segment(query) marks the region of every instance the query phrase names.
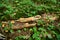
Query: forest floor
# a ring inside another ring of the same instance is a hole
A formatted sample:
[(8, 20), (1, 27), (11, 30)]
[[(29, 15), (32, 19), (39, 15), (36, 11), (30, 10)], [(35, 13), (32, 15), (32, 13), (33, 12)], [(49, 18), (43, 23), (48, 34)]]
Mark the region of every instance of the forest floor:
[[(39, 25), (46, 26), (48, 26), (52, 19), (53, 22), (54, 20), (53, 25), (55, 25), (57, 29), (58, 28), (59, 28), (58, 24), (60, 21), (58, 18), (59, 17), (55, 14), (50, 13), (52, 14), (47, 13), (49, 14), (43, 13), (45, 14), (40, 15), (32, 16), (34, 17), (25, 18), (21, 18), (17, 20), (12, 20), (6, 21), (2, 21), (2, 27), (0, 29), (0, 33), (4, 35), (6, 39), (7, 40), (13, 40), (14, 38), (18, 36), (22, 36), (22, 35), (26, 37), (27, 40), (30, 36), (31, 38), (31, 36), (33, 33), (32, 29), (31, 31), (30, 29), (34, 27), (36, 27), (38, 29), (39, 28), (38, 25), (38, 20), (44, 20), (42, 21), (46, 23), (44, 25), (42, 24)], [(12, 28), (9, 27), (9, 22), (12, 23), (10, 26), (12, 26)], [(6, 26), (6, 28), (8, 29), (4, 30)], [(49, 33), (51, 33), (50, 30)], [(41, 34), (40, 37), (42, 37)], [(11, 25), (13, 24), (13, 26)], [(43, 27), (45, 28), (47, 27)], [(7, 28), (7, 26), (8, 26), (8, 27)], [(47, 35), (46, 34), (46, 36), (47, 36)]]

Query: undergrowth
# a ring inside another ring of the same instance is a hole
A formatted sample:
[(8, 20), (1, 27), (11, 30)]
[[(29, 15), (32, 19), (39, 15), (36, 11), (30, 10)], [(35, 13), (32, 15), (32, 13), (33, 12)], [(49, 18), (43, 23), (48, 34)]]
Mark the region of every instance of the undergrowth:
[[(28, 17), (31, 17), (36, 15), (40, 15), (45, 13), (49, 14), (47, 13), (54, 13), (55, 14), (60, 18), (60, 1), (58, 0), (0, 0), (0, 26), (0, 28), (2, 24), (1, 23), (3, 21), (14, 20), (18, 19), (22, 17), (26, 17), (24, 18)], [(27, 36), (25, 35), (17, 36), (13, 39), (16, 40), (60, 40), (60, 28), (59, 30), (60, 26), (60, 19), (58, 19), (58, 21), (52, 21), (49, 23), (47, 23), (42, 20), (38, 20), (38, 26), (32, 27), (34, 28), (28, 28), (30, 29), (25, 28), (22, 30), (26, 31), (28, 30), (32, 32), (33, 33), (29, 36), (28, 34)], [(3, 30), (8, 30), (9, 32), (7, 33), (12, 33), (15, 31), (10, 28), (8, 29), (6, 26)], [(9, 25), (11, 28), (12, 25), (9, 21)], [(20, 30), (18, 30), (16, 31), (20, 33), (22, 31)], [(57, 22), (57, 23), (55, 26), (54, 23), (55, 23)]]

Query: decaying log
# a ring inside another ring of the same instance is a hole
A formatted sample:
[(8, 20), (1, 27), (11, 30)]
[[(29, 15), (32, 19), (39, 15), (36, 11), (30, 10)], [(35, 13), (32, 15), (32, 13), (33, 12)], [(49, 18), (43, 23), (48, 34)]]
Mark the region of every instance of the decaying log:
[[(47, 16), (50, 20), (54, 20), (53, 21), (57, 19), (57, 17), (50, 14), (46, 15), (48, 14), (43, 14), (42, 16), (38, 15), (33, 17), (25, 18), (21, 18), (17, 20), (15, 20), (9, 21), (13, 24), (12, 29), (21, 29), (26, 27), (27, 28), (36, 26), (38, 24), (34, 21), (42, 19), (46, 21), (47, 21), (46, 18), (47, 20)], [(8, 25), (9, 22), (2, 22), (3, 25), (1, 26), (4, 27), (7, 25)], [(30, 22), (32, 23), (29, 23)]]

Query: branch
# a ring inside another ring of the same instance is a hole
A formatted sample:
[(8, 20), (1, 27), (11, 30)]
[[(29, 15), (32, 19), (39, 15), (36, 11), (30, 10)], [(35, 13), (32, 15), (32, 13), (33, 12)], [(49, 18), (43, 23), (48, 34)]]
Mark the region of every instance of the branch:
[(15, 21), (24, 22), (34, 21), (42, 18), (41, 17), (40, 15), (39, 15), (36, 16), (27, 18), (21, 18)]
[(30, 23), (26, 23), (22, 25), (21, 24), (17, 24), (12, 27), (12, 29), (18, 29), (27, 28), (36, 26), (36, 23), (28, 24)]

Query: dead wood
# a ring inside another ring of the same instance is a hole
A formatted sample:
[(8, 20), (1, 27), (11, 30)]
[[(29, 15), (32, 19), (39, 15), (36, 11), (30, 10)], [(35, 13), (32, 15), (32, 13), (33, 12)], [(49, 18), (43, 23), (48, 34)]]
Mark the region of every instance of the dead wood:
[[(25, 18), (21, 18), (17, 20), (15, 20), (9, 21), (12, 23), (13, 24), (12, 29), (21, 29), (26, 27), (27, 28), (36, 26), (37, 24), (35, 21), (42, 19), (45, 21), (51, 20), (53, 20), (53, 21), (57, 19), (57, 17), (52, 14), (53, 15), (49, 14), (43, 14), (42, 16), (38, 15), (33, 17)], [(9, 22), (8, 20), (8, 22), (2, 22), (2, 27), (6, 27), (4, 26), (8, 25)], [(48, 16), (48, 20), (47, 19)], [(30, 22), (32, 23), (29, 23)], [(10, 26), (8, 26), (8, 27), (9, 27)]]

